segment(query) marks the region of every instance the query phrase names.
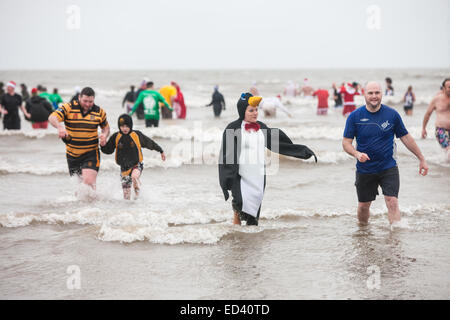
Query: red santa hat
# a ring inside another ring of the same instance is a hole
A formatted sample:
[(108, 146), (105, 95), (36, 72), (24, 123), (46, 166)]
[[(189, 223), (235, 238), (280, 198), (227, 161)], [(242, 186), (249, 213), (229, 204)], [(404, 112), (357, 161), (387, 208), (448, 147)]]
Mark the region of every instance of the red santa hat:
[(9, 86), (13, 88), (16, 88), (16, 83), (13, 81), (9, 81), (7, 84), (7, 88)]
[(38, 89), (37, 88), (33, 88), (31, 91), (32, 95), (33, 94), (38, 92)]

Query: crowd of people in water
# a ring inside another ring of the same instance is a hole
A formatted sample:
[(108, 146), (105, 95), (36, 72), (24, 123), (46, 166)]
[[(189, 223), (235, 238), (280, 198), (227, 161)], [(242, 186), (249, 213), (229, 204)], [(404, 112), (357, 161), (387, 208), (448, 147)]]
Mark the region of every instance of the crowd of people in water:
[[(26, 84), (21, 83), (19, 89), (14, 81), (10, 81), (5, 85), (0, 81), (0, 117), (3, 117), (4, 130), (16, 130), (21, 128), (18, 110), (22, 110), (25, 119), (31, 122), (34, 129), (48, 128), (48, 116), (64, 102), (56, 87), (49, 93), (45, 86), (39, 85), (29, 90)], [(317, 115), (327, 115), (329, 108), (329, 97), (333, 98), (335, 110), (342, 110), (343, 117), (347, 117), (350, 113), (356, 109), (355, 96), (364, 95), (364, 90), (358, 82), (343, 82), (338, 85), (333, 83), (330, 90), (320, 87), (312, 88), (309, 78), (304, 78), (302, 86), (289, 80), (282, 93), (275, 96), (264, 96), (262, 102), (259, 107), (266, 117), (276, 117), (277, 110), (284, 112), (287, 116), (293, 117), (286, 106), (293, 104), (296, 98), (317, 99)], [(156, 89), (153, 82), (143, 78), (138, 88), (132, 84), (122, 100), (122, 106), (128, 114), (136, 114), (137, 119), (144, 120), (147, 127), (158, 127), (160, 118), (165, 119), (186, 119), (187, 109), (184, 96), (178, 83), (173, 81), (169, 84)], [(212, 106), (214, 117), (219, 117), (226, 108), (225, 98), (219, 90), (219, 86), (215, 84), (210, 103), (206, 104), (207, 107)], [(402, 97), (405, 115), (409, 116), (413, 115), (413, 108), (416, 97), (410, 84)], [(394, 96), (393, 82), (390, 77), (386, 77), (384, 96)], [(256, 82), (253, 82), (248, 91), (256, 96), (260, 95)], [(67, 102), (77, 100), (81, 88), (75, 87), (74, 95)]]
[[(163, 148), (139, 130), (134, 130), (132, 116), (135, 112), (138, 119), (145, 120), (146, 127), (159, 127), (160, 114), (164, 119), (186, 119), (186, 105), (179, 85), (175, 81), (156, 90), (152, 81), (144, 79), (137, 91), (133, 85), (123, 98), (122, 105), (126, 112), (119, 116), (117, 123), (119, 130), (111, 135), (106, 111), (95, 103), (95, 91), (91, 88), (76, 89), (74, 96), (65, 104), (56, 87), (48, 94), (46, 86), (38, 85), (29, 92), (25, 84), (20, 84), (21, 94), (16, 93), (16, 82), (8, 81), (5, 92), (0, 82), (0, 105), (4, 131), (21, 129), (19, 113), (19, 108), (35, 129), (46, 129), (49, 123), (58, 130), (58, 135), (66, 145), (66, 155), (70, 176), (76, 175), (85, 184), (95, 189), (96, 180), (100, 165), (100, 151), (106, 154), (116, 153), (116, 161), (120, 168), (121, 182), (125, 199), (130, 199), (133, 187), (135, 199), (139, 196), (140, 184), (139, 178), (144, 168), (142, 147), (160, 152), (162, 161), (167, 160)], [(368, 222), (370, 205), (378, 193), (378, 185), (382, 188), (388, 210), (388, 219), (391, 224), (400, 220), (398, 201), (399, 173), (394, 153), (394, 135), (419, 159), (419, 174), (427, 176), (428, 166), (424, 156), (405, 126), (400, 115), (395, 109), (381, 103), (383, 94), (381, 84), (372, 81), (362, 86), (356, 82), (343, 83), (339, 86), (332, 85), (335, 108), (342, 108), (342, 113), (346, 120), (342, 143), (344, 151), (355, 158), (357, 171), (355, 184), (358, 197), (358, 221), (364, 224)], [(274, 97), (262, 97), (254, 82), (247, 92), (242, 93), (237, 102), (238, 119), (228, 124), (224, 131), (219, 160), (219, 181), (226, 201), (232, 194), (233, 224), (240, 224), (244, 220), (249, 225), (257, 225), (266, 182), (264, 153), (266, 148), (274, 152), (301, 159), (317, 158), (315, 152), (304, 145), (295, 144), (280, 128), (271, 128), (258, 119), (258, 110), (263, 111), (266, 117), (274, 117), (278, 108), (292, 118), (292, 114), (281, 102), (281, 95)], [(447, 160), (450, 160), (449, 132), (450, 128), (450, 77), (442, 82), (441, 89), (431, 101), (423, 119), (422, 138), (427, 136), (427, 124), (432, 113), (436, 111), (435, 135), (439, 144), (446, 153)], [(329, 92), (323, 88), (313, 88), (305, 78), (301, 89), (290, 80), (283, 93), (287, 105), (298, 96), (317, 98), (317, 116), (327, 115)], [(209, 106), (213, 107), (214, 116), (218, 118), (226, 105), (224, 97), (216, 84)], [(411, 85), (403, 96), (405, 115), (411, 115), (415, 97)], [(387, 77), (384, 95), (395, 95), (392, 79)], [(363, 95), (366, 105), (356, 108), (355, 95)], [(249, 162), (256, 154), (257, 160)], [(353, 143), (355, 138), (357, 143), (356, 149)]]

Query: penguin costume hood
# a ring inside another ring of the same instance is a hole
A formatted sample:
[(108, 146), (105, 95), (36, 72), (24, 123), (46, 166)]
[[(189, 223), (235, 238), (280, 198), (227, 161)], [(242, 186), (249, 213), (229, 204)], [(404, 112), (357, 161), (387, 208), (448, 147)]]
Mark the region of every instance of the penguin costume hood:
[(127, 114), (122, 114), (118, 119), (118, 126), (119, 130), (123, 135), (123, 133), (120, 128), (120, 126), (125, 125), (129, 127), (131, 133), (133, 130), (133, 122), (132, 117)]
[(258, 106), (262, 99), (262, 97), (253, 96), (251, 93), (243, 93), (237, 103), (237, 108), (239, 116), (239, 119), (244, 120), (246, 110), (249, 105), (254, 107)]
[[(241, 152), (245, 146), (241, 143), (243, 136), (250, 134), (242, 130), (246, 110), (248, 106), (258, 106), (263, 97), (255, 97), (250, 93), (243, 93), (237, 103), (238, 119), (228, 124), (223, 133), (221, 150), (220, 150), (218, 167), (219, 171), (219, 182), (226, 201), (229, 197), (229, 190), (231, 190), (233, 199), (232, 203), (233, 209), (239, 213), (242, 220), (247, 220), (247, 224), (257, 225), (259, 216), (263, 193), (266, 183), (265, 168), (263, 181), (258, 181), (263, 183), (257, 191), (259, 199), (254, 203), (248, 205), (249, 201), (255, 201), (254, 191), (248, 189), (244, 179), (241, 175), (243, 171), (239, 163)], [(264, 137), (264, 146), (272, 152), (301, 159), (308, 159), (313, 156), (317, 163), (317, 158), (313, 151), (304, 145), (294, 144), (288, 136), (281, 130), (277, 128), (270, 128), (263, 122), (257, 121)], [(257, 208), (260, 208), (251, 212), (246, 212), (243, 209), (250, 207)]]

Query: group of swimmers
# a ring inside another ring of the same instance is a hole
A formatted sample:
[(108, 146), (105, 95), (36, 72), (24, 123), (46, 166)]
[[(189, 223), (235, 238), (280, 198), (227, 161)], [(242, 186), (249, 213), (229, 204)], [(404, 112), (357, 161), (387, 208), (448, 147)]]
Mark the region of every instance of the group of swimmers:
[[(310, 97), (317, 97), (318, 102), (317, 107), (317, 115), (327, 115), (328, 111), (328, 99), (330, 95), (328, 89), (320, 88), (315, 89), (309, 84), (309, 80), (305, 77), (304, 84), (301, 88), (292, 81), (288, 81), (283, 93), (283, 97), (286, 101), (286, 104), (291, 104), (291, 100), (297, 96)], [(348, 117), (349, 114), (356, 109), (355, 96), (364, 95), (363, 90), (358, 82), (343, 82), (338, 88), (335, 83), (332, 84), (334, 105), (336, 109), (342, 109), (342, 113), (344, 117)], [(402, 100), (404, 104), (405, 115), (410, 116), (412, 115), (413, 106), (416, 99), (412, 86), (408, 86), (407, 90), (403, 96)], [(392, 78), (386, 77), (386, 87), (384, 95), (387, 96), (394, 96), (394, 91)], [(250, 91), (254, 94), (259, 94), (254, 83)], [(281, 95), (277, 95), (278, 98), (281, 102)]]
[[(366, 104), (352, 112), (347, 119), (342, 142), (343, 150), (357, 159), (355, 184), (358, 198), (358, 220), (362, 225), (368, 222), (370, 205), (378, 194), (378, 187), (381, 186), (388, 210), (388, 219), (391, 224), (400, 221), (400, 213), (398, 203), (399, 181), (399, 172), (393, 151), (394, 136), (400, 139), (405, 145), (419, 160), (419, 173), (424, 176), (428, 174), (428, 165), (416, 142), (408, 132), (398, 112), (381, 103), (382, 95), (381, 86), (375, 82), (370, 82), (365, 86), (364, 95)], [(131, 115), (137, 107), (138, 98), (129, 113), (122, 114), (118, 120), (119, 131), (115, 133), (108, 139), (110, 130), (105, 111), (94, 103), (95, 93), (92, 88), (86, 87), (81, 92), (78, 99), (63, 105), (51, 114), (49, 121), (58, 131), (58, 135), (67, 145), (66, 152), (70, 175), (78, 175), (83, 182), (95, 189), (95, 183), (100, 164), (99, 143), (101, 151), (107, 154), (115, 153), (116, 162), (120, 167), (120, 176), (125, 199), (130, 199), (133, 186), (135, 198), (139, 196), (140, 185), (139, 178), (143, 170), (143, 160), (142, 147), (160, 152), (162, 161), (167, 160), (164, 151), (157, 143), (138, 130), (134, 130)], [(258, 110), (263, 98), (247, 92), (240, 96), (237, 103), (238, 120), (232, 122), (225, 128), (219, 158), (219, 183), (227, 200), (231, 190), (234, 225), (246, 220), (249, 225), (258, 225), (266, 181), (264, 152), (266, 148), (277, 153), (302, 159), (317, 158), (314, 152), (306, 146), (295, 144), (282, 130), (269, 127), (258, 120)], [(424, 119), (422, 136), (426, 137), (426, 127), (430, 114), (436, 110), (436, 137), (449, 156), (450, 100), (450, 78), (443, 81), (443, 90), (432, 101)], [(102, 133), (98, 136), (97, 128), (102, 128)], [(140, 96), (140, 100), (146, 99), (145, 94)], [(352, 143), (356, 137), (356, 148)], [(150, 92), (153, 86), (147, 84)], [(154, 99), (153, 93), (147, 95)]]
[[(125, 200), (131, 198), (131, 188), (134, 188), (135, 199), (139, 196), (140, 186), (139, 178), (143, 170), (143, 159), (142, 148), (159, 151), (162, 161), (167, 160), (164, 151), (157, 143), (138, 130), (134, 130), (131, 116), (137, 109), (140, 103), (144, 102), (144, 116), (155, 115), (159, 118), (159, 102), (169, 110), (173, 110), (160, 92), (154, 90), (152, 81), (148, 81), (129, 111), (118, 118), (119, 131), (110, 136), (110, 129), (105, 110), (94, 104), (95, 93), (92, 88), (86, 87), (68, 103), (62, 104), (48, 116), (48, 122), (58, 130), (58, 135), (66, 145), (66, 155), (70, 175), (77, 175), (81, 181), (94, 189), (100, 164), (100, 150), (107, 154), (115, 153), (116, 162), (120, 167), (120, 176)], [(344, 150), (357, 159), (357, 172), (355, 185), (358, 197), (358, 218), (361, 223), (367, 223), (370, 205), (378, 193), (377, 188), (381, 186), (388, 209), (388, 217), (391, 224), (401, 219), (398, 205), (399, 175), (396, 161), (393, 152), (394, 135), (400, 139), (410, 151), (416, 155), (420, 162), (419, 173), (426, 176), (428, 170), (428, 166), (423, 155), (404, 125), (400, 116), (395, 110), (381, 103), (382, 95), (381, 86), (375, 82), (369, 82), (362, 91), (367, 104), (349, 113), (347, 120), (342, 143)], [(238, 119), (228, 125), (224, 131), (221, 152), (219, 158), (219, 181), (226, 200), (230, 190), (233, 198), (234, 223), (239, 224), (243, 221), (257, 226), (266, 182), (264, 152), (265, 148), (284, 155), (302, 159), (317, 158), (314, 152), (306, 146), (294, 144), (282, 130), (270, 128), (258, 120), (258, 111), (264, 99), (249, 92), (241, 94), (237, 103)], [(432, 100), (423, 119), (422, 139), (427, 137), (426, 127), (432, 113), (436, 111), (436, 123), (435, 134), (439, 144), (445, 150), (447, 158), (450, 162), (449, 132), (450, 126), (450, 79), (446, 78), (442, 84), (442, 89)], [(9, 129), (14, 102), (17, 115), (19, 106), (23, 108), (20, 95), (15, 94), (15, 83), (11, 80), (7, 85), (7, 91), (0, 99), (1, 111), (4, 115), (4, 129)], [(45, 92), (41, 87), (32, 91), (32, 97), (40, 97), (36, 100), (47, 100), (41, 94)], [(146, 126), (158, 126), (157, 118), (146, 118)], [(225, 106), (223, 96), (217, 99)], [(352, 144), (354, 137), (357, 142), (356, 149)], [(101, 127), (101, 135), (97, 133)], [(29, 112), (25, 109), (24, 114)]]

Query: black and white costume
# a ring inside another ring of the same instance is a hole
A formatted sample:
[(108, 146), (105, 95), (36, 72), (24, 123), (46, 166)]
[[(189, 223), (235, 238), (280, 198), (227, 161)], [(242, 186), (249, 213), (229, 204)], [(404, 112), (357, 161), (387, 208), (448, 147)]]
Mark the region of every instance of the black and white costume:
[(302, 159), (309, 159), (312, 155), (317, 160), (314, 152), (304, 145), (293, 144), (289, 137), (280, 129), (270, 128), (265, 124), (259, 121), (252, 126), (259, 126), (261, 129), (249, 130), (245, 129), (246, 122), (243, 119), (251, 97), (253, 97), (249, 92), (241, 96), (237, 106), (238, 107), (239, 119), (229, 124), (224, 131), (221, 150), (219, 158), (219, 181), (226, 201), (229, 197), (229, 191), (230, 189), (233, 197), (232, 203), (233, 209), (239, 213), (241, 220), (246, 220), (248, 225), (257, 225), (259, 217), (266, 182), (265, 167), (265, 148), (277, 153), (284, 155)]

